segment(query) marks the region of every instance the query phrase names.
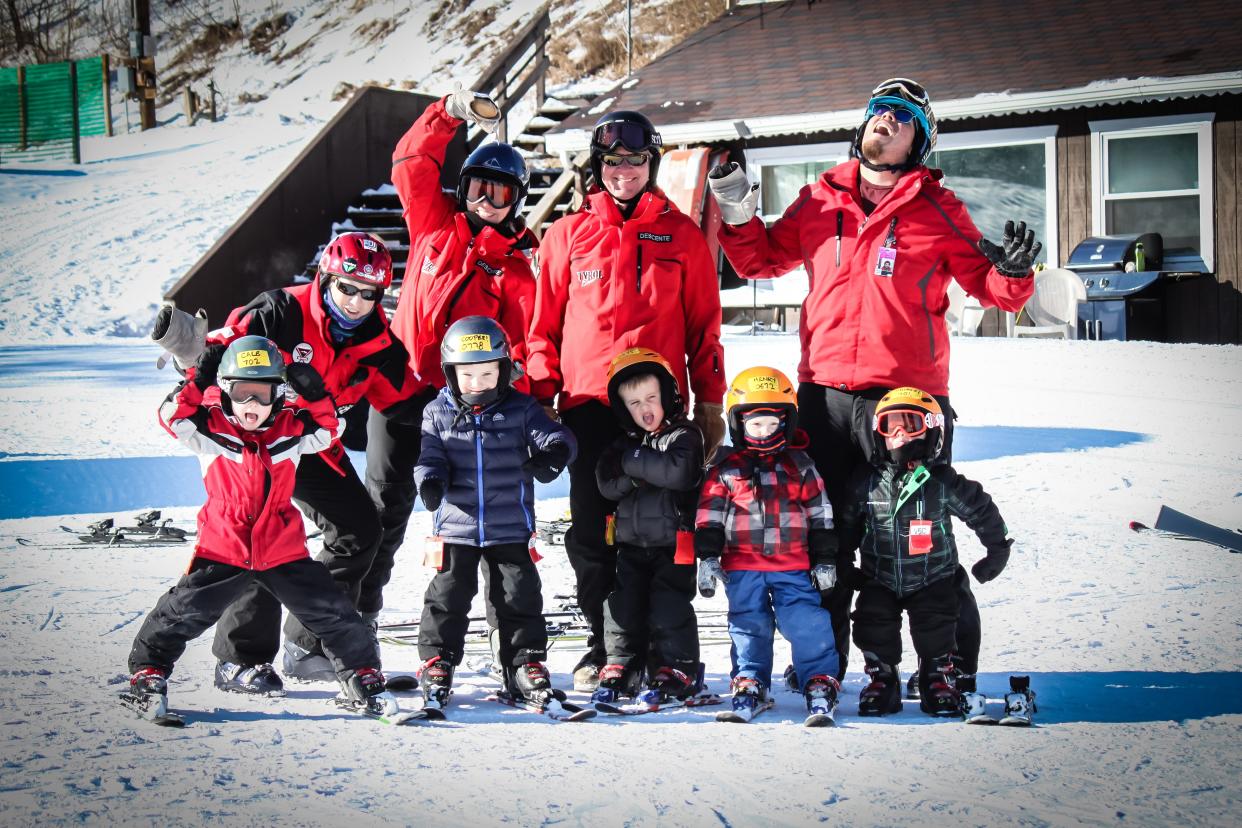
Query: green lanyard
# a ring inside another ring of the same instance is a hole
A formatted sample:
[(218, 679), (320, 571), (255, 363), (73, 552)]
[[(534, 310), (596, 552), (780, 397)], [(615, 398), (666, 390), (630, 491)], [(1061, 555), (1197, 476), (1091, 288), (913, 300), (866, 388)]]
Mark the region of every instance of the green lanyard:
[(910, 473), (899, 494), (894, 513), (894, 517), (899, 513), (902, 506), (905, 502), (917, 492), (920, 487), (930, 479), (930, 473), (925, 466), (919, 465), (914, 471)]

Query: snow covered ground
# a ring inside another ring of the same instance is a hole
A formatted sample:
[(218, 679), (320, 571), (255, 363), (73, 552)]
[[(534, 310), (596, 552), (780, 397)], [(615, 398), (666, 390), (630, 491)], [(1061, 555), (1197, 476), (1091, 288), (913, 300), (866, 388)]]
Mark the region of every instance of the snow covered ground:
[[(10, 825), (98, 822), (373, 824), (799, 825), (820, 822), (874, 826), (948, 820), (963, 825), (1235, 824), (1242, 787), (1242, 625), (1237, 616), (1242, 558), (1212, 547), (1133, 535), (1128, 519), (1152, 521), (1160, 502), (1228, 526), (1242, 526), (1242, 446), (1236, 438), (1242, 387), (1238, 348), (963, 338), (953, 342), (954, 401), (961, 415), (955, 452), (960, 471), (986, 483), (1017, 538), (1016, 553), (1000, 580), (976, 588), (985, 625), (980, 687), (998, 696), (1010, 673), (1030, 673), (1041, 704), (1037, 730), (975, 728), (924, 718), (914, 707), (883, 721), (856, 718), (860, 658), (855, 651), (836, 730), (804, 730), (800, 697), (781, 693), (776, 709), (748, 727), (714, 723), (713, 709), (565, 725), (483, 700), (492, 682), (464, 667), (450, 723), (393, 729), (335, 711), (328, 685), (293, 685), (287, 698), (259, 702), (212, 689), (210, 638), (192, 642), (171, 683), (172, 704), (191, 719), (184, 731), (161, 730), (135, 720), (112, 701), (136, 626), (187, 563), (188, 551), (60, 548), (70, 537), (56, 528), (169, 504), (158, 493), (178, 490), (176, 449), (154, 422), (153, 407), (171, 378), (153, 369), (154, 345), (0, 349), (0, 451), (5, 513), (49, 515), (0, 521), (0, 732), (4, 756), (0, 822)], [(387, 624), (417, 617), (428, 576), (417, 548), (429, 522), (417, 511), (380, 619)], [(766, 361), (791, 372), (798, 356), (795, 336), (728, 337), (728, 370)], [(700, 600), (709, 680), (719, 692), (727, 685), (728, 650), (717, 627), (724, 599)], [(548, 610), (573, 588), (562, 549), (548, 547), (541, 567)], [(556, 681), (566, 687), (580, 643), (555, 645), (548, 660)], [(389, 672), (415, 668), (415, 648), (386, 641), (382, 651)], [(564, 513), (555, 483), (537, 504), (541, 519)], [(76, 513), (86, 491), (103, 491), (108, 508)], [(968, 563), (982, 553), (972, 536), (961, 543)], [(188, 523), (194, 508), (183, 506), (166, 512)]]

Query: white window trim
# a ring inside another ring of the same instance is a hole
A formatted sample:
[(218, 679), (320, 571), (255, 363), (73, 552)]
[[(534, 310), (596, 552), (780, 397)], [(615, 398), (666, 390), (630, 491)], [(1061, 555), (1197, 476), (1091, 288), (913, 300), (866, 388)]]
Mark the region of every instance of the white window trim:
[[(1202, 258), (1209, 272), (1215, 273), (1214, 216), (1214, 164), (1212, 148), (1212, 125), (1214, 117), (1212, 113), (1174, 115), (1150, 118), (1090, 121), (1091, 141), (1092, 208), (1092, 235), (1105, 234), (1105, 192), (1104, 179), (1107, 166), (1107, 139), (1120, 137), (1124, 138), (1193, 133), (1197, 138), (1199, 188), (1195, 189), (1159, 191), (1107, 195), (1108, 200), (1196, 195), (1200, 198), (1199, 220)], [(1149, 228), (1156, 233), (1160, 228)]]
[[(847, 142), (824, 143), (797, 145), (788, 145), (751, 149), (745, 149), (744, 154), (748, 176), (752, 183), (760, 183), (762, 179), (762, 171), (764, 167), (791, 164), (809, 163), (820, 161), (838, 163), (848, 159), (851, 145)], [(759, 215), (766, 220), (773, 220), (781, 215), (788, 205), (783, 205), (779, 213)]]
[[(1047, 230), (1045, 257), (1049, 267), (1060, 267), (1059, 252), (1059, 226), (1057, 206), (1057, 153), (1056, 142), (1057, 124), (1029, 127), (939, 134), (934, 151), (947, 151), (1027, 144), (1043, 144), (1045, 149), (1045, 187)], [(993, 239), (1000, 234), (1003, 228), (978, 228), (985, 238)], [(1014, 221), (1024, 220), (1022, 216), (1013, 216)]]

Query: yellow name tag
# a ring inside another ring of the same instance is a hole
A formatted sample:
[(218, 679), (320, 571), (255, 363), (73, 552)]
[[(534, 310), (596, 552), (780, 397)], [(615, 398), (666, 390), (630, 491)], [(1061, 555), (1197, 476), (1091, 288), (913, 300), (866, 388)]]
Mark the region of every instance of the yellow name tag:
[(458, 342), (459, 350), (463, 352), (472, 351), (491, 351), (490, 334), (469, 334), (460, 336)]
[(237, 360), (238, 366), (243, 368), (256, 367), (269, 367), (271, 365), (267, 351), (263, 350), (252, 350), (240, 352), (237, 356)]
[(779, 391), (777, 377), (769, 376), (756, 376), (750, 378), (748, 382), (750, 391)]

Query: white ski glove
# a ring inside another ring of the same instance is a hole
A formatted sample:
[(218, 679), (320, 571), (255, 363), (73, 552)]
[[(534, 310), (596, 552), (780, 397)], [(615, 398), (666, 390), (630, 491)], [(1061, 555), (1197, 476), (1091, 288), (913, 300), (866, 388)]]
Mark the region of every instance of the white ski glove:
[(500, 120), (500, 109), (488, 95), (463, 89), (458, 83), (455, 91), (446, 97), (445, 106), (447, 113), (452, 117), (475, 124), (488, 134), (494, 133)]
[(837, 574), (835, 565), (829, 564), (818, 564), (811, 569), (811, 575), (817, 590), (822, 591), (826, 591), (832, 589), (837, 581)]
[(700, 559), (697, 572), (697, 582), (700, 595), (705, 598), (712, 598), (715, 594), (717, 581), (723, 584), (728, 583), (728, 577), (722, 568), (719, 557)]
[(759, 185), (750, 184), (748, 177), (736, 162), (730, 162), (713, 168), (709, 173), (708, 182), (720, 208), (723, 222), (730, 225), (742, 225), (748, 223), (755, 214), (759, 197)]
[(164, 353), (158, 358), (156, 364), (158, 369), (164, 368), (171, 356), (179, 373), (184, 374), (186, 369), (196, 363), (205, 346), (205, 338), (208, 328), (206, 312), (201, 309), (193, 316), (177, 309), (170, 303), (165, 303), (161, 308), (156, 318), (151, 335), (152, 340), (164, 349)]

